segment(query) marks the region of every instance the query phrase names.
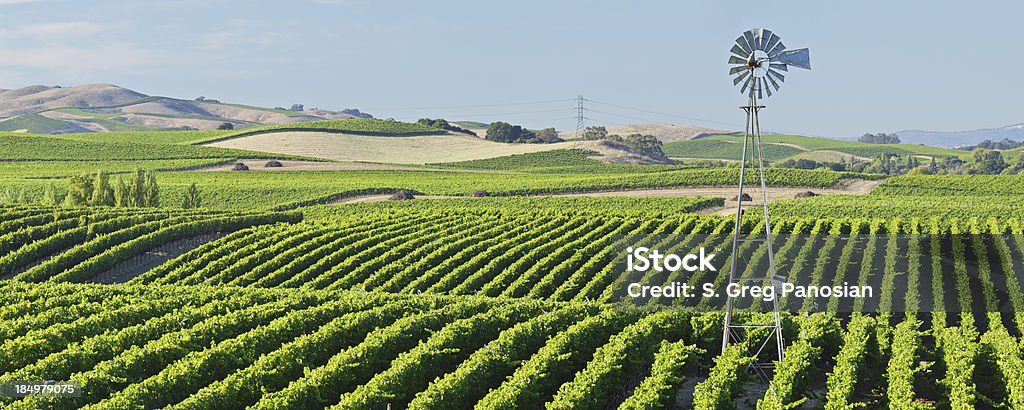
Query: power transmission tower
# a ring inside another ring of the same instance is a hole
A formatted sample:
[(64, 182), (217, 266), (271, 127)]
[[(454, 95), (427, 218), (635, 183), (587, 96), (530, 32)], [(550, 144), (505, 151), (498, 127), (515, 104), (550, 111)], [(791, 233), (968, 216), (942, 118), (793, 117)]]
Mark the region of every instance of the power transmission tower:
[[(584, 130), (584, 110), (585, 112), (584, 103), (585, 100), (582, 95), (578, 95), (577, 100), (577, 123), (576, 130), (574, 138), (575, 141), (579, 141), (580, 135)], [(574, 149), (576, 144), (574, 141)]]

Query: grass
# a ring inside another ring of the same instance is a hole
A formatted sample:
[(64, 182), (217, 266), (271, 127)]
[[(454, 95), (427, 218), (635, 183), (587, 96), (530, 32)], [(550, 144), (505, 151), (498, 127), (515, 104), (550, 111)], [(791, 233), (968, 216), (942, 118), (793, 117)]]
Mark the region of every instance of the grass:
[[(911, 154), (933, 156), (952, 156), (966, 158), (970, 157), (970, 152), (952, 149), (910, 144), (871, 144), (854, 141), (849, 141), (825, 138), (778, 134), (770, 134), (762, 136), (762, 143), (779, 143), (792, 144), (810, 150), (832, 150), (859, 156), (873, 157), (885, 153), (901, 155)], [(739, 138), (734, 135), (719, 135), (702, 138), (699, 140), (724, 141), (735, 141)]]
[(408, 123), (392, 120), (384, 120), (369, 118), (354, 118), (356, 119), (328, 120), (269, 125), (242, 130), (224, 135), (223, 139), (282, 130), (301, 130), (343, 133), (361, 135), (386, 136), (398, 136), (446, 134), (446, 131), (414, 123)]
[(0, 180), (5, 180), (25, 178), (58, 178), (86, 174), (91, 174), (101, 170), (110, 173), (128, 172), (137, 169), (164, 171), (186, 170), (222, 164), (234, 160), (221, 158), (212, 159), (184, 159), (162, 160), (114, 160), (92, 161), (34, 161), (0, 162)]
[(70, 129), (72, 125), (64, 121), (53, 119), (37, 114), (27, 114), (18, 116), (5, 121), (0, 121), (0, 131), (19, 131), (24, 130), (30, 133), (39, 133), (54, 130)]
[(238, 158), (271, 158), (282, 159), (285, 155), (221, 148), (184, 145), (164, 145), (157, 148), (150, 144), (133, 143), (121, 141), (117, 142), (102, 142), (13, 133), (0, 134), (0, 161), (23, 161), (70, 160), (83, 161), (183, 159)]
[[(218, 103), (221, 105), (254, 110), (278, 113), (290, 117), (305, 117), (310, 116), (302, 112), (296, 111), (278, 109), (272, 108), (260, 107), (248, 105), (232, 103)], [(211, 104), (217, 104), (216, 102)]]
[(649, 165), (609, 164), (590, 157), (599, 153), (591, 150), (581, 149), (559, 149), (557, 150), (518, 154), (492, 158), (446, 163), (436, 163), (427, 165), (445, 168), (523, 172), (536, 173), (622, 173), (635, 172), (639, 173), (683, 169), (687, 167), (676, 165)]
[(489, 127), (489, 124), (475, 121), (456, 121), (452, 123), (464, 128), (485, 129)]
[[(742, 154), (742, 138), (733, 137), (729, 140), (723, 140), (705, 139), (672, 141), (664, 144), (663, 149), (666, 155), (670, 157), (738, 160)], [(766, 161), (776, 161), (799, 154), (804, 151), (792, 147), (775, 144), (763, 144), (762, 148)]]
[(665, 215), (675, 215), (723, 205), (724, 198), (679, 197), (669, 198), (635, 197), (546, 196), (548, 197), (506, 197), (454, 198), (345, 204), (335, 206), (325, 205), (310, 207), (302, 210), (305, 216), (320, 219), (326, 219), (349, 215), (355, 216), (372, 212), (396, 210), (445, 211), (488, 211), (516, 213), (526, 211), (542, 210), (613, 213), (641, 213)]
[(947, 193), (948, 196), (833, 195), (799, 199), (781, 200), (770, 203), (772, 217), (807, 217), (826, 218), (840, 215), (852, 218), (891, 218), (898, 217), (907, 219), (936, 217), (946, 220), (953, 218), (964, 220), (974, 217), (984, 219), (990, 217), (1001, 219), (1015, 218), (1020, 219), (1024, 218), (1024, 205), (1018, 201), (1007, 201), (1005, 197), (978, 196), (973, 194), (959, 195)]
[(180, 145), (194, 145), (220, 138), (224, 135), (233, 131), (214, 130), (190, 131), (163, 131), (150, 130), (146, 131), (87, 133), (63, 134), (54, 135), (52, 137), (81, 141), (109, 143), (163, 144)]
[(785, 160), (794, 159), (792, 160), (806, 159), (821, 162), (840, 162), (844, 160), (848, 161), (854, 155), (833, 150), (816, 150), (810, 151), (802, 152), (793, 156), (785, 158)]
[[(183, 193), (190, 184), (195, 182), (204, 195), (203, 203), (213, 209), (228, 209), (233, 210), (289, 208), (328, 202), (335, 199), (372, 193), (384, 193), (404, 189), (423, 194), (451, 196), (463, 196), (477, 190), (485, 190), (495, 195), (529, 195), (662, 188), (686, 186), (728, 185), (737, 183), (738, 169), (718, 168), (639, 173), (601, 174), (581, 173), (547, 174), (505, 174), (427, 171), (318, 171), (262, 172), (200, 171), (184, 172), (163, 172), (158, 175), (161, 203), (168, 207), (180, 204)], [(832, 186), (842, 178), (856, 175), (821, 171), (772, 169), (768, 176), (772, 185), (789, 186)], [(0, 188), (26, 189), (34, 193), (40, 193), (50, 181), (20, 177), (15, 174), (0, 178)], [(58, 183), (62, 190), (67, 185)], [(0, 171), (16, 171), (0, 168)]]

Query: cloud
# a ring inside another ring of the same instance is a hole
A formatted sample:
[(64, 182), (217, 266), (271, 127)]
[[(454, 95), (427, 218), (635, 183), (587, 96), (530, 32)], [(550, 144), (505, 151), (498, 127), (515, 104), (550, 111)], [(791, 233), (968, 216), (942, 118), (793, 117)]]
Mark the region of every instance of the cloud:
[(26, 38), (35, 39), (49, 39), (86, 36), (98, 33), (106, 29), (105, 25), (86, 21), (75, 21), (73, 22), (66, 22), (44, 23), (6, 28), (0, 29), (0, 39), (7, 39), (5, 40)]
[(0, 0), (0, 6), (11, 5), (15, 5), (31, 3), (35, 3), (44, 1), (46, 0)]
[(181, 53), (146, 49), (126, 43), (99, 46), (83, 47), (64, 46), (38, 47), (19, 49), (0, 49), (0, 70), (8, 70), (16, 72), (47, 72), (62, 78), (72, 79), (94, 75), (111, 75), (116, 74), (141, 75), (150, 69), (164, 67), (177, 62), (195, 60), (194, 55), (185, 55)]
[(288, 23), (241, 19), (230, 19), (222, 25), (223, 29), (208, 32), (203, 35), (199, 45), (199, 49), (214, 50), (223, 50), (233, 48), (269, 47), (284, 40), (285, 35), (277, 30)]

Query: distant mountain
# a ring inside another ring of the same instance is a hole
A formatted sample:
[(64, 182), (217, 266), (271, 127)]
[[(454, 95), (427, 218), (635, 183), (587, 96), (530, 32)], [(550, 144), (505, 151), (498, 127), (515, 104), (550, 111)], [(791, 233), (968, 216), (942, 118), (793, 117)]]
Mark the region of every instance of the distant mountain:
[(908, 130), (895, 132), (903, 143), (950, 147), (969, 145), (974, 145), (986, 139), (996, 141), (1006, 138), (1019, 141), (1024, 140), (1024, 123), (997, 128), (950, 132), (940, 132), (916, 130)]
[(314, 108), (269, 108), (227, 103), (201, 97), (193, 100), (147, 95), (111, 84), (90, 84), (68, 87), (34, 85), (12, 90), (0, 90), (0, 131), (15, 131), (48, 134), (82, 132), (128, 131), (160, 129), (215, 129), (225, 123), (230, 123), (236, 128), (244, 128), (267, 124), (280, 124), (329, 119), (339, 119), (371, 116), (356, 110), (331, 111)]

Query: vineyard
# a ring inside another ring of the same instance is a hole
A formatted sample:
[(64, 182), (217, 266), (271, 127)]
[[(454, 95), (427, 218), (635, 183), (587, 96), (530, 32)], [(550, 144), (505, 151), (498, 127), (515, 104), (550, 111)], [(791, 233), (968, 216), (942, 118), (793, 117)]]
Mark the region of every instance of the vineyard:
[[(781, 218), (774, 226), (779, 235), (779, 250), (793, 265), (780, 269), (802, 283), (879, 283), (881, 296), (865, 305), (835, 299), (782, 301), (787, 310), (835, 312), (786, 315), (787, 359), (776, 368), (771, 390), (754, 398), (739, 391), (756, 380), (743, 370), (750, 359), (740, 347), (720, 353), (721, 314), (698, 312), (715, 306), (708, 300), (670, 304), (621, 302), (622, 276), (614, 259), (624, 238), (655, 240), (665, 233), (682, 238), (666, 248), (718, 247), (730, 232), (732, 219), (679, 213), (670, 200), (650, 200), (647, 213), (616, 213), (614, 200), (597, 200), (591, 210), (559, 211), (556, 197), (539, 201), (486, 198), (487, 206), (397, 204), (381, 208), (358, 206), (318, 215), (317, 222), (299, 224), (299, 214), (261, 213), (171, 212), (140, 209), (83, 210), (30, 207), (6, 209), (0, 224), (3, 272), (16, 272), (3, 293), (0, 381), (46, 379), (74, 381), (86, 392), (79, 398), (3, 398), (8, 408), (380, 408), (441, 408), (476, 403), (479, 408), (539, 407), (560, 408), (647, 408), (667, 406), (785, 408), (802, 402), (805, 407), (847, 408), (854, 405), (905, 407), (934, 402), (940, 407), (972, 408), (991, 403), (1022, 403), (1024, 390), (1010, 382), (1022, 369), (1018, 343), (1024, 320), (1020, 283), (1024, 241), (1019, 219)], [(69, 284), (105, 280), (111, 272), (146, 263), (148, 249), (200, 234), (212, 239), (119, 285)], [(764, 258), (755, 246), (740, 249), (750, 259)], [(645, 281), (697, 280), (661, 274)], [(702, 279), (720, 284), (727, 270)], [(812, 263), (823, 258), (838, 261), (829, 267)], [(746, 229), (757, 229), (760, 221), (750, 217)]]
[(261, 133), (271, 132), (286, 131), (332, 132), (359, 135), (396, 136), (446, 134), (446, 131), (416, 123), (409, 123), (392, 120), (384, 120), (369, 118), (356, 118), (352, 119), (312, 121), (263, 126), (222, 134), (215, 138), (206, 139), (202, 143), (207, 143)]
[[(227, 135), (211, 132), (160, 137), (123, 133), (115, 143), (81, 136), (7, 136), (9, 162), (0, 162), (0, 181), (31, 196), (98, 165), (110, 173), (159, 168), (160, 208), (88, 208), (4, 205), (0, 218), (0, 386), (17, 381), (70, 381), (80, 389), (79, 397), (0, 397), (0, 408), (114, 409), (133, 408), (225, 409), (332, 408), (544, 408), (559, 409), (1018, 408), (1024, 405), (1021, 339), (1024, 322), (1024, 207), (1019, 176), (905, 176), (889, 178), (868, 195), (833, 195), (773, 201), (774, 253), (785, 281), (802, 286), (870, 286), (876, 293), (861, 299), (817, 295), (780, 297), (787, 358), (774, 366), (768, 385), (746, 369), (754, 359), (742, 343), (721, 351), (723, 297), (683, 298), (631, 297), (626, 290), (630, 282), (667, 286), (678, 281), (726, 285), (734, 219), (709, 213), (734, 202), (725, 198), (550, 195), (606, 191), (735, 185), (738, 169), (600, 163), (586, 150), (564, 150), (427, 166), (433, 170), (244, 172), (186, 171), (243, 157), (243, 152), (191, 145), (193, 140)], [(683, 254), (706, 248), (716, 270), (627, 272), (622, 257), (632, 245)], [(822, 188), (881, 178), (875, 175), (771, 168), (766, 175), (771, 186)], [(746, 240), (739, 247), (738, 277), (751, 277), (768, 265), (765, 244)], [(401, 188), (425, 199), (337, 204), (340, 200), (394, 193)], [(174, 208), (190, 183), (202, 187), (203, 208), (186, 210)], [(764, 229), (763, 215), (750, 211), (740, 221), (746, 238)], [(739, 300), (740, 316), (752, 317), (750, 301)], [(758, 341), (758, 329), (742, 335)]]
[(152, 144), (125, 142), (101, 142), (42, 136), (6, 133), (0, 135), (0, 161), (65, 161), (69, 160), (80, 161), (133, 160), (203, 159), (208, 158), (279, 158), (288, 157), (283, 155), (224, 148), (166, 144), (155, 150)]

